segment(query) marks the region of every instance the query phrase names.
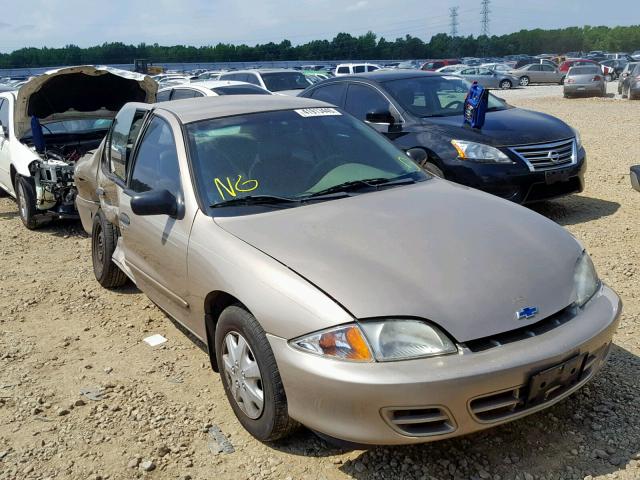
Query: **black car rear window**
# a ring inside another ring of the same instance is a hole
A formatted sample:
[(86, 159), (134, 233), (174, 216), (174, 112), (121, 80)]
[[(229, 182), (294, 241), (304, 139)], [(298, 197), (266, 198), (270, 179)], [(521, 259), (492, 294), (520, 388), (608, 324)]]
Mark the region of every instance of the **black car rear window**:
[(253, 85), (247, 85), (232, 85), (212, 88), (211, 90), (220, 95), (250, 95), (254, 94), (259, 95), (268, 95), (270, 93), (261, 88)]

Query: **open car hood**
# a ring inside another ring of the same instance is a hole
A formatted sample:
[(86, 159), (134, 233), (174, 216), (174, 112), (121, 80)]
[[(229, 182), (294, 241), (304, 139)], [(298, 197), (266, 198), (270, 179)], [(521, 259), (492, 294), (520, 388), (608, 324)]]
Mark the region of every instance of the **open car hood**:
[(88, 118), (113, 118), (126, 102), (135, 102), (154, 103), (156, 98), (157, 83), (148, 76), (136, 73), (103, 66), (75, 66), (48, 71), (26, 83), (18, 90), (14, 116), (16, 136), (21, 138), (30, 131), (31, 116), (36, 116), (44, 123), (54, 120)]

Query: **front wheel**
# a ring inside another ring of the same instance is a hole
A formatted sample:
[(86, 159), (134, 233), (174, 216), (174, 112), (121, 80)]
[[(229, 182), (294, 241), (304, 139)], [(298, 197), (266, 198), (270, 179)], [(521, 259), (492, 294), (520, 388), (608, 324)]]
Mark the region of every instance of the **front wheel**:
[(530, 82), (530, 81), (529, 77), (525, 76), (524, 76), (520, 78), (519, 82), (520, 86), (528, 86)]
[(33, 183), (27, 178), (21, 176), (17, 176), (15, 184), (16, 200), (18, 205), (19, 213), (21, 219), (26, 228), (33, 230), (37, 228), (38, 224), (37, 217), (35, 189)]
[(105, 288), (115, 288), (124, 285), (127, 281), (127, 277), (112, 260), (112, 256), (117, 244), (117, 234), (116, 227), (106, 219), (102, 211), (100, 209), (93, 219), (91, 248), (92, 250), (92, 261), (94, 274), (96, 279), (101, 286)]
[(503, 80), (500, 84), (500, 88), (503, 89), (508, 89), (512, 88), (512, 82), (509, 80)]
[(274, 356), (264, 331), (253, 315), (239, 305), (233, 305), (223, 311), (217, 324), (215, 334), (215, 349), (217, 362), (220, 367), (222, 381), (227, 398), (236, 416), (245, 429), (260, 441), (274, 441), (286, 437), (297, 427), (297, 423), (289, 417), (286, 395)]

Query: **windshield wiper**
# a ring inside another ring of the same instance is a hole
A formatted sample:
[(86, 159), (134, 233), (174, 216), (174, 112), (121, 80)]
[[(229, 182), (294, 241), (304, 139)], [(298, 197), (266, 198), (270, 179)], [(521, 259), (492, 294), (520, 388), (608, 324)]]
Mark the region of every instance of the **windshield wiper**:
[(413, 173), (408, 173), (396, 177), (388, 178), (382, 177), (378, 178), (364, 179), (349, 181), (339, 184), (333, 186), (308, 195), (301, 198), (314, 198), (336, 193), (340, 193), (353, 192), (365, 189), (372, 189), (377, 190), (383, 186), (399, 185), (415, 183), (414, 179), (409, 176)]
[(300, 203), (299, 199), (270, 195), (249, 195), (247, 196), (234, 198), (210, 205), (210, 208), (215, 208), (242, 205), (271, 205), (293, 203)]

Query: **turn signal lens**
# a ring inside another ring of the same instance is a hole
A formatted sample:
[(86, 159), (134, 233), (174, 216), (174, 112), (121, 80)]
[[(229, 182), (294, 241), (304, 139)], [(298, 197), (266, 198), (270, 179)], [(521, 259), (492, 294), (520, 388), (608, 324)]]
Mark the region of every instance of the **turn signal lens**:
[(318, 332), (300, 339), (296, 339), (290, 342), (296, 348), (319, 355), (333, 358), (343, 360), (363, 362), (369, 362), (373, 361), (373, 356), (370, 348), (362, 332), (358, 326), (354, 324), (350, 324), (329, 330)]

